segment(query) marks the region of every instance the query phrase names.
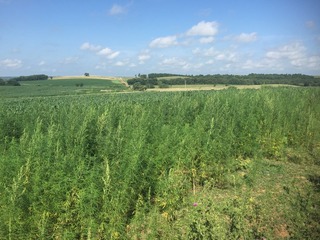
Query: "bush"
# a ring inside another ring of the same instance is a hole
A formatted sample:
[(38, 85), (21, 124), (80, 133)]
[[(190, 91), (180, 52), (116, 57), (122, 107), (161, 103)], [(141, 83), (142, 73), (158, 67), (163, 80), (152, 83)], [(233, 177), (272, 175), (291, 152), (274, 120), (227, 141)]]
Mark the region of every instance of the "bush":
[(139, 82), (137, 82), (133, 84), (133, 90), (138, 91), (142, 91), (146, 90), (146, 86), (143, 85)]
[(14, 79), (9, 79), (11, 80), (7, 81), (7, 85), (12, 86), (21, 86), (21, 85), (18, 81)]

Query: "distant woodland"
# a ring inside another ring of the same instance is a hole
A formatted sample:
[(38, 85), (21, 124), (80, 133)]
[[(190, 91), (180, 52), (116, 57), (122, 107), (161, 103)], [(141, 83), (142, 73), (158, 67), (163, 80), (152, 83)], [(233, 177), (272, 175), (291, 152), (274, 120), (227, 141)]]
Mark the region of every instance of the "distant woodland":
[(170, 74), (156, 73), (152, 73), (148, 75), (140, 75), (127, 81), (129, 85), (134, 85), (135, 83), (139, 83), (146, 86), (159, 85), (182, 85), (186, 84), (190, 85), (209, 84), (242, 85), (251, 85), (274, 84), (286, 84), (304, 86), (320, 86), (320, 79), (313, 76), (301, 74), (254, 74), (254, 73), (247, 75), (231, 75), (227, 74), (221, 75), (222, 74), (208, 75), (176, 75)]

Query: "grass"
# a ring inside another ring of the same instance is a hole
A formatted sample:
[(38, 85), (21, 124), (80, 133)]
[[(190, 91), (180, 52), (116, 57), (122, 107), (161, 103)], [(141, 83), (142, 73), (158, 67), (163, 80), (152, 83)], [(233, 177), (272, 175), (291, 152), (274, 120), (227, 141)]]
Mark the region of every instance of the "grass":
[(68, 95), (72, 95), (94, 93), (101, 93), (101, 91), (122, 91), (127, 89), (120, 81), (115, 79), (109, 80), (102, 78), (78, 77), (68, 78), (59, 78), (50, 80), (36, 81), (28, 81), (20, 82), (21, 86), (17, 87), (0, 87), (0, 97), (26, 97), (45, 96)]

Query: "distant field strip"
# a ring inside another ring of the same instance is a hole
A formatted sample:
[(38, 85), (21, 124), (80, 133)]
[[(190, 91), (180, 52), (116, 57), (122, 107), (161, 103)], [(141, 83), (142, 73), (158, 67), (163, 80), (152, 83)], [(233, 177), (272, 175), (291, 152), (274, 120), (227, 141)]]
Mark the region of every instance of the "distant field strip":
[(52, 81), (53, 80), (57, 80), (70, 79), (93, 79), (110, 80), (118, 80), (122, 79), (120, 77), (104, 76), (87, 76), (89, 77), (83, 76), (56, 76), (58, 77), (53, 77)]

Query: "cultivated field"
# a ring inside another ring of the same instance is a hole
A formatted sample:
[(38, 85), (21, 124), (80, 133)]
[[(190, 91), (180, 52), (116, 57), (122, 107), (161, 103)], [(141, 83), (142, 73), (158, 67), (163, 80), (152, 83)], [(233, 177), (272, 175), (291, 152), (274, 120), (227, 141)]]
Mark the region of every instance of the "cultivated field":
[[(320, 239), (320, 190), (320, 88), (284, 87), (264, 87), (260, 89), (242, 89), (230, 88), (217, 91), (159, 92), (132, 92), (118, 82), (95, 79), (86, 79), (97, 85), (89, 92), (77, 91), (90, 84), (84, 81), (82, 87), (74, 85), (82, 83), (74, 78), (50, 80), (46, 83), (38, 81), (41, 86), (6, 87), (17, 94), (1, 95), (0, 109), (0, 237), (6, 239)], [(109, 82), (112, 93), (101, 93), (102, 87), (109, 88), (101, 82)], [(40, 88), (46, 88), (45, 83), (51, 92), (37, 94), (34, 89)], [(112, 94), (124, 90), (133, 94)], [(35, 95), (23, 94), (23, 90), (31, 92)], [(61, 94), (63, 87), (66, 92)]]
[(124, 79), (125, 78), (105, 77), (100, 77), (94, 76), (90, 77), (76, 76), (66, 76), (62, 77), (56, 77), (52, 79), (47, 80), (35, 81), (20, 81), (21, 86), (0, 87), (0, 97), (26, 97), (47, 96), (70, 95), (95, 94), (100, 93), (106, 90), (109, 92), (115, 92), (124, 91), (128, 90), (128, 87)]

